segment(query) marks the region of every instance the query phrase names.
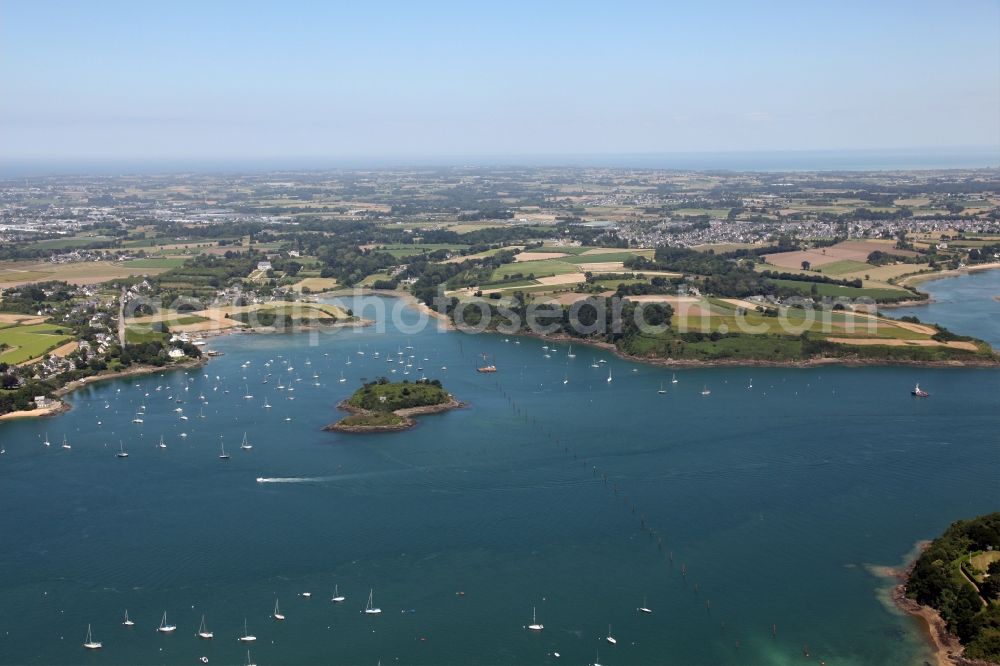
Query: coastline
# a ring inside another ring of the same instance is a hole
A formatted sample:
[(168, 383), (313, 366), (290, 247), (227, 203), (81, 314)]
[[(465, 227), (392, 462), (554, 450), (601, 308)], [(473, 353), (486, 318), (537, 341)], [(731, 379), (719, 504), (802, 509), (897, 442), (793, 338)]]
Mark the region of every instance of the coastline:
[(204, 355), (199, 359), (193, 359), (163, 366), (142, 365), (129, 367), (120, 371), (105, 372), (69, 382), (53, 392), (55, 398), (49, 406), (33, 410), (10, 412), (6, 414), (0, 415), (0, 421), (27, 418), (39, 418), (53, 416), (70, 411), (72, 405), (61, 399), (79, 389), (102, 381), (127, 377), (148, 375), (163, 372), (201, 367), (208, 363), (210, 357)]
[(906, 585), (920, 555), (930, 544), (930, 541), (920, 541), (903, 569), (887, 567), (870, 567), (876, 575), (898, 581), (889, 590), (890, 601), (895, 608), (913, 619), (920, 629), (921, 634), (930, 646), (935, 666), (992, 666), (990, 662), (966, 658), (963, 654), (964, 649), (957, 637), (948, 631), (946, 623), (937, 610), (929, 606), (924, 605), (906, 596)]
[(492, 334), (534, 338), (547, 341), (571, 343), (599, 349), (613, 354), (620, 359), (655, 366), (671, 368), (693, 368), (716, 367), (746, 368), (759, 367), (792, 368), (808, 368), (830, 366), (858, 367), (907, 366), (937, 368), (993, 368), (1000, 367), (1000, 356), (993, 359), (980, 358), (973, 360), (923, 361), (888, 359), (866, 359), (855, 357), (825, 357), (791, 361), (776, 361), (757, 359), (716, 359), (712, 360), (692, 359), (652, 358), (633, 355), (623, 352), (610, 343), (570, 337), (563, 334), (555, 335), (547, 335), (530, 332), (521, 332), (514, 334), (507, 334), (494, 330), (488, 330)]
[[(449, 401), (444, 403), (394, 410), (392, 413), (401, 418), (402, 422), (396, 425), (368, 426), (360, 426), (344, 425), (341, 420), (324, 426), (321, 430), (326, 431), (360, 434), (358, 433), (375, 433), (398, 432), (410, 429), (418, 423), (413, 416), (440, 413), (464, 407), (465, 403), (459, 401), (449, 394)], [(369, 415), (374, 413), (368, 410), (356, 407), (350, 404), (347, 398), (337, 404), (337, 408), (347, 412), (352, 415)]]
[[(988, 263), (971, 265), (958, 269), (952, 269), (928, 273), (920, 273), (908, 276), (899, 281), (900, 283), (908, 285), (917, 285), (926, 282), (951, 277), (955, 277), (985, 270), (996, 270), (1000, 269), (1000, 262), (992, 262)], [(919, 301), (914, 304), (924, 304), (931, 301)]]

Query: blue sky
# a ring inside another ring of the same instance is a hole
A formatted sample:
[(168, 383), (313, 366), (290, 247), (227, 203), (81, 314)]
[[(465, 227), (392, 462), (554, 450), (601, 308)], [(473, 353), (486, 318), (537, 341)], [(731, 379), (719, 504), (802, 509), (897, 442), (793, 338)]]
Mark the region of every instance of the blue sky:
[(0, 4), (0, 159), (151, 159), (386, 156), (412, 158), (440, 156), (596, 154), (1000, 146), (1000, 2), (693, 2), (689, 3), (489, 2), (60, 2), (4, 0)]

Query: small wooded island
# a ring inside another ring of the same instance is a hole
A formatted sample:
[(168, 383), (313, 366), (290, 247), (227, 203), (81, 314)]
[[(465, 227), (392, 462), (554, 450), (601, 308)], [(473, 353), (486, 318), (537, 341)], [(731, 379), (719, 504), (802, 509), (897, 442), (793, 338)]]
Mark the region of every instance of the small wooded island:
[(416, 424), (412, 416), (442, 412), (463, 406), (443, 388), (439, 380), (428, 380), (392, 382), (382, 377), (372, 382), (366, 383), (349, 398), (338, 404), (338, 408), (348, 411), (350, 415), (333, 424), (326, 426), (323, 430), (356, 433), (381, 432), (393, 432), (407, 429)]

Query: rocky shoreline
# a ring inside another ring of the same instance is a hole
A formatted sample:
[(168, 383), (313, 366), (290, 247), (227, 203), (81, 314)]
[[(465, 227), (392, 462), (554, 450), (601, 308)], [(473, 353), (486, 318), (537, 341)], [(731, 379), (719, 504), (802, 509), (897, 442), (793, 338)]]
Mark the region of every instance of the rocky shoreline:
[[(464, 403), (457, 401), (453, 396), (448, 402), (437, 404), (396, 410), (391, 412), (402, 419), (402, 423), (391, 425), (375, 425), (369, 426), (344, 424), (343, 419), (322, 428), (323, 431), (328, 431), (350, 433), (372, 433), (397, 432), (409, 429), (416, 425), (415, 416), (439, 413), (464, 407)], [(367, 416), (376, 414), (374, 412), (353, 406), (346, 399), (337, 404), (337, 408), (348, 412), (352, 415)]]
[(899, 581), (892, 589), (890, 594), (893, 604), (902, 612), (918, 620), (921, 624), (925, 635), (933, 650), (935, 666), (995, 666), (989, 662), (963, 657), (964, 648), (957, 637), (948, 631), (946, 623), (936, 609), (919, 603), (906, 595), (906, 585), (920, 554), (931, 542), (922, 542), (915, 558), (901, 571), (887, 568), (885, 575), (895, 578)]

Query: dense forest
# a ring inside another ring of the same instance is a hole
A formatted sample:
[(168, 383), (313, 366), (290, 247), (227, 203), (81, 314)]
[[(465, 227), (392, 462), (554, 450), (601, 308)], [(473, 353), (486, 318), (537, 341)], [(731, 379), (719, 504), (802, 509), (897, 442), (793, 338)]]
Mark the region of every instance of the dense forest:
[[(1000, 663), (1000, 511), (975, 518), (954, 523), (923, 552), (917, 561), (906, 585), (907, 595), (921, 603), (937, 609), (949, 628), (964, 644), (966, 657), (989, 660)], [(974, 560), (970, 555), (982, 555)]]

